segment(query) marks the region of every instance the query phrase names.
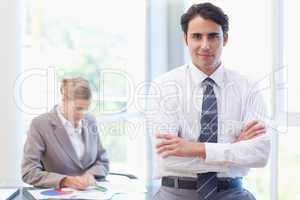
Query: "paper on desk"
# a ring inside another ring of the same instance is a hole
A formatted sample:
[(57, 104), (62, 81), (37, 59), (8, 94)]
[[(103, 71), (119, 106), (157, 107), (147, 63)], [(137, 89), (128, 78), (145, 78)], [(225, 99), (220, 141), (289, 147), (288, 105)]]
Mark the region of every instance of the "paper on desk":
[(113, 195), (110, 191), (102, 192), (95, 189), (95, 187), (90, 187), (90, 188), (80, 191), (82, 190), (77, 190), (69, 188), (63, 188), (62, 191), (65, 192), (71, 192), (71, 194), (61, 194), (53, 196), (54, 195), (48, 196), (50, 195), (44, 195), (42, 194), (44, 191), (53, 190), (55, 189), (42, 189), (28, 190), (29, 193), (36, 199), (40, 200), (52, 198), (50, 199), (81, 199), (102, 200), (111, 199)]
[(143, 193), (147, 192), (145, 185), (142, 181), (134, 179), (122, 178), (111, 178), (111, 177), (106, 181), (102, 182), (97, 182), (97, 185), (103, 187), (107, 188), (108, 190), (114, 194), (119, 193), (128, 193), (126, 194), (135, 193)]
[(69, 188), (64, 188), (63, 187), (62, 192), (72, 192), (71, 194), (67, 194), (54, 196), (43, 195), (42, 192), (52, 189), (45, 189), (29, 190), (28, 192), (36, 199), (40, 199), (40, 200), (52, 198), (50, 199), (83, 199), (100, 200), (111, 199), (116, 193), (116, 195), (121, 193), (126, 194), (138, 194), (145, 193), (146, 191), (145, 185), (142, 181), (129, 179), (127, 178), (122, 178), (118, 177), (116, 178), (109, 178), (107, 181), (103, 182), (97, 182), (96, 186), (90, 187), (88, 189), (81, 191)]
[(18, 191), (18, 189), (8, 188), (1, 188), (0, 191), (0, 199), (3, 200), (9, 199), (10, 196), (14, 194)]

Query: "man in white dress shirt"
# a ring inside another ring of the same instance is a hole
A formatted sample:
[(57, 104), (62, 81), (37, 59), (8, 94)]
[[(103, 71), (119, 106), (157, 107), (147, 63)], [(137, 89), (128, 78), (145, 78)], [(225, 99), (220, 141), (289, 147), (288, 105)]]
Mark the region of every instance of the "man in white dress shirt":
[(190, 64), (179, 67), (167, 73), (152, 82), (148, 96), (147, 119), (149, 132), (155, 139), (154, 144), (156, 153), (155, 172), (156, 178), (161, 178), (162, 186), (155, 195), (153, 199), (164, 200), (204, 199), (233, 200), (251, 200), (256, 198), (242, 186), (242, 178), (246, 175), (250, 168), (263, 167), (267, 164), (270, 150), (270, 138), (266, 127), (266, 120), (267, 112), (261, 94), (256, 86), (238, 73), (225, 68), (221, 62), (222, 51), (228, 40), (228, 18), (221, 9), (210, 3), (201, 3), (192, 6), (181, 18), (181, 26), (184, 33), (184, 38), (190, 53), (192, 62)]

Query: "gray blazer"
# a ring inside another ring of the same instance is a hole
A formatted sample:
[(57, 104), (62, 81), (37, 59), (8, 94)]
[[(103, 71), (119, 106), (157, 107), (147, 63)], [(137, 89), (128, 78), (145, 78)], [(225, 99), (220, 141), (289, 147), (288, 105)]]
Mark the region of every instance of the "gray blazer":
[(22, 164), (22, 177), (23, 181), (31, 185), (42, 187), (56, 187), (62, 179), (68, 175), (71, 176), (81, 175), (86, 172), (93, 174), (97, 178), (105, 177), (107, 175), (109, 168), (109, 163), (106, 152), (101, 143), (95, 118), (88, 114), (83, 118), (83, 138), (85, 146), (85, 152), (82, 161), (78, 158), (67, 133), (59, 118), (55, 107), (51, 112), (43, 114), (33, 119), (29, 130), (24, 148), (24, 152)]

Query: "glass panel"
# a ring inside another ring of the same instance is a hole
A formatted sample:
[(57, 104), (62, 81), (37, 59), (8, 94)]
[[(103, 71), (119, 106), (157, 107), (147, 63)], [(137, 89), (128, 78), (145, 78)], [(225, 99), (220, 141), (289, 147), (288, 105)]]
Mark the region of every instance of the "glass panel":
[(104, 141), (104, 146), (107, 148), (108, 154), (111, 159), (110, 161), (113, 163), (113, 171), (124, 172), (128, 172), (133, 174), (139, 177), (139, 179), (146, 179), (146, 161), (147, 157), (146, 142), (146, 135), (143, 118), (132, 118), (128, 120), (123, 119), (117, 120), (113, 122), (100, 124), (99, 127), (101, 133), (101, 137)]
[[(47, 77), (47, 70), (50, 66), (54, 66), (55, 75), (59, 80), (64, 77), (69, 76), (82, 76), (86, 78), (91, 82), (95, 101), (102, 101), (101, 103), (92, 105), (93, 108), (102, 107), (97, 109), (93, 109), (95, 115), (99, 115), (107, 109), (113, 107), (108, 114), (122, 112), (126, 111), (126, 102), (129, 98), (129, 93), (128, 89), (129, 85), (135, 83), (137, 84), (145, 80), (145, 1), (137, 0), (123, 1), (117, 0), (107, 1), (91, 0), (84, 1), (58, 0), (45, 1), (37, 0), (27, 0), (26, 34), (24, 48), (24, 70), (29, 71), (33, 69), (45, 70), (45, 74), (43, 78), (43, 83), (49, 84), (49, 77)], [(36, 83), (34, 87), (27, 87), (23, 89), (29, 97), (42, 96), (44, 98), (38, 97), (34, 101), (29, 99), (28, 104), (32, 104), (39, 108), (42, 105), (49, 110), (54, 105), (48, 105), (49, 99), (53, 98), (53, 91), (49, 91), (49, 88), (43, 86), (43, 92), (33, 92), (35, 87), (39, 87), (40, 78), (33, 76), (30, 81)], [(55, 94), (55, 103), (57, 103), (59, 94)], [(132, 9), (133, 4), (135, 7), (135, 12), (127, 12)]]
[(283, 200), (300, 199), (299, 187), (300, 183), (300, 175), (299, 171), (300, 167), (300, 153), (299, 149), (300, 135), (300, 127), (289, 127), (287, 132), (279, 135), (279, 174), (278, 183), (279, 195), (278, 199)]
[(300, 112), (300, 106), (298, 105), (300, 101), (300, 95), (298, 95), (300, 88), (299, 79), (300, 67), (299, 69), (300, 64), (298, 52), (300, 41), (299, 34), (300, 36), (300, 30), (297, 26), (300, 15), (299, 10), (299, 1), (292, 1), (284, 0), (284, 39), (285, 43), (284, 48), (284, 66), (287, 66), (288, 76), (287, 74), (288, 81), (287, 79), (288, 89), (288, 112)]
[(247, 176), (245, 178), (244, 185), (246, 189), (252, 192), (257, 199), (264, 199), (269, 200), (271, 199), (270, 194), (270, 185), (271, 168), (269, 163), (266, 168), (259, 168), (251, 169), (251, 170)]

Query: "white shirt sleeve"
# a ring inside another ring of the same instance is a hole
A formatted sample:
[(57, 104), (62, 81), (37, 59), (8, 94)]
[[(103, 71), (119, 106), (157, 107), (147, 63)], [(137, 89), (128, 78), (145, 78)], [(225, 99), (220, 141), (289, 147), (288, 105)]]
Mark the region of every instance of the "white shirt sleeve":
[(267, 133), (249, 140), (242, 141), (235, 143), (205, 143), (206, 155), (205, 163), (210, 164), (221, 164), (229, 166), (239, 166), (251, 168), (260, 167), (264, 167), (267, 163), (270, 151), (271, 144), (270, 143), (271, 135), (273, 131), (271, 124), (268, 118), (268, 113), (261, 94), (260, 94), (259, 90), (256, 89), (251, 91), (246, 99), (245, 110), (243, 120), (246, 124), (253, 120), (259, 120), (264, 122), (267, 128)]

